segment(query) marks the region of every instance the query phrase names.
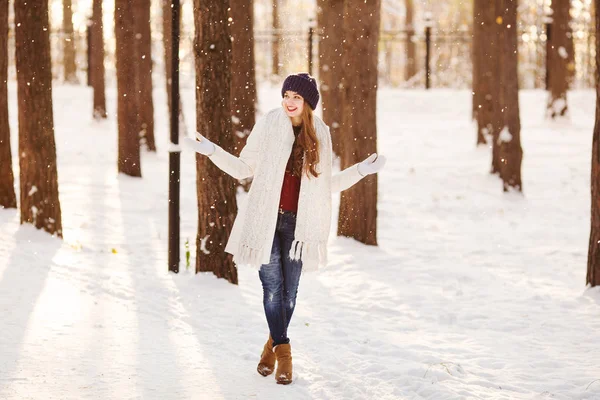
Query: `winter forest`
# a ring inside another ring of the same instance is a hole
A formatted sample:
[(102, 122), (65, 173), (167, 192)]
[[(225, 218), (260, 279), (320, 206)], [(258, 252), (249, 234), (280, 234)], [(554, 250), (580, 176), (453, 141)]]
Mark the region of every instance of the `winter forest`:
[(600, 357), (595, 347), (600, 325), (600, 0), (0, 0), (0, 395), (0, 399), (239, 399), (392, 400), (521, 399), (600, 400)]

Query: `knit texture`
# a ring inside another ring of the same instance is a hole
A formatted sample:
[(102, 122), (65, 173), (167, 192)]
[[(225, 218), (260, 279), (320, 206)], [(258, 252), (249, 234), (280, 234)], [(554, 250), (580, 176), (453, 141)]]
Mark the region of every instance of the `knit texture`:
[(319, 101), (320, 97), (316, 82), (316, 80), (307, 73), (300, 73), (298, 74), (289, 75), (285, 80), (283, 84), (281, 93), (283, 98), (286, 91), (290, 90), (296, 92), (301, 95), (314, 111), (315, 110)]
[[(209, 159), (222, 170), (237, 179), (255, 176), (248, 194), (238, 205), (238, 212), (225, 251), (233, 255), (234, 262), (239, 265), (246, 265), (259, 269), (261, 265), (269, 262), (277, 221), (279, 200), (287, 162), (290, 156), (294, 140), (292, 125), (283, 108), (280, 107), (271, 111), (257, 121), (238, 158), (215, 144), (215, 151)], [(358, 163), (332, 176), (332, 145), (329, 129), (320, 118), (314, 115), (314, 124), (319, 143), (320, 161), (315, 169), (321, 174), (316, 178), (302, 174), (294, 241), (289, 254), (291, 259), (302, 259), (304, 272), (314, 270), (320, 266), (327, 266), (327, 241), (331, 225), (331, 195), (351, 187), (363, 177), (358, 173)]]
[[(277, 214), (281, 192), (273, 188), (281, 188), (283, 177), (279, 165), (286, 163), (290, 155), (293, 142), (286, 145), (286, 139), (293, 138), (291, 122), (281, 107), (267, 114), (261, 141), (263, 149), (248, 196), (248, 205), (260, 205), (251, 212), (245, 213), (240, 244), (237, 254), (234, 254), (234, 262), (241, 264), (261, 264), (264, 243), (268, 242), (267, 234), (271, 236), (275, 227), (271, 226), (277, 220), (268, 216)], [(327, 263), (327, 242), (331, 221), (331, 163), (326, 161), (332, 158), (329, 133), (325, 124), (315, 118), (315, 128), (320, 145), (319, 150), (321, 162), (317, 165), (318, 178), (302, 175), (294, 240), (289, 255), (292, 260), (303, 260), (303, 268), (310, 270)]]

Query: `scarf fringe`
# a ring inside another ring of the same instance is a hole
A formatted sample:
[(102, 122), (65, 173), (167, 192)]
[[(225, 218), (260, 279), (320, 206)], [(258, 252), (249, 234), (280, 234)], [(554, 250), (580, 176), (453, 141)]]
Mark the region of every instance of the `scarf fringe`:
[[(248, 264), (260, 267), (267, 255), (263, 253), (272, 242), (276, 224), (278, 206), (280, 198), (280, 190), (272, 190), (283, 181), (283, 170), (289, 158), (288, 148), (292, 148), (293, 133), (290, 121), (284, 110), (280, 107), (270, 112), (256, 123), (253, 133), (259, 136), (261, 142), (266, 144), (257, 151), (257, 165), (267, 165), (254, 178), (247, 200), (247, 208), (243, 215), (238, 215), (235, 219), (242, 218), (239, 239), (235, 246), (234, 261), (239, 264)], [(319, 151), (320, 159), (324, 161), (318, 164), (318, 170), (322, 176), (318, 179), (311, 179), (304, 174), (298, 201), (297, 223), (294, 233), (297, 240), (293, 241), (289, 254), (290, 259), (303, 261), (303, 269), (316, 269), (327, 264), (327, 245), (331, 221), (331, 138), (327, 127), (316, 115), (314, 120), (317, 136), (322, 144)], [(249, 211), (258, 206), (262, 212)], [(316, 204), (320, 205), (318, 211), (311, 209)]]
[(289, 253), (289, 257), (293, 260), (300, 260), (309, 262), (313, 262), (324, 265), (327, 265), (327, 245), (326, 241), (314, 242), (303, 242), (295, 239), (292, 243)]
[(247, 264), (255, 266), (260, 266), (262, 263), (261, 257), (262, 255), (262, 251), (258, 249), (254, 249), (244, 245), (240, 245), (238, 253), (234, 255), (233, 261), (237, 264), (241, 265), (242, 264)]

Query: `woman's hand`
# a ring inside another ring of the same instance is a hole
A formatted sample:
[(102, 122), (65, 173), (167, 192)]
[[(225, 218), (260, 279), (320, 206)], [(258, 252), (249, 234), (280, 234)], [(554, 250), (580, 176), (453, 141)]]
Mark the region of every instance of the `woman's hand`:
[(208, 156), (210, 156), (214, 153), (215, 149), (215, 145), (198, 132), (196, 132), (196, 136), (197, 140), (187, 137), (183, 139), (186, 146), (191, 148), (198, 153)]
[(384, 166), (386, 162), (385, 156), (374, 153), (367, 158), (363, 161), (358, 164), (358, 172), (363, 176), (373, 174), (379, 172)]

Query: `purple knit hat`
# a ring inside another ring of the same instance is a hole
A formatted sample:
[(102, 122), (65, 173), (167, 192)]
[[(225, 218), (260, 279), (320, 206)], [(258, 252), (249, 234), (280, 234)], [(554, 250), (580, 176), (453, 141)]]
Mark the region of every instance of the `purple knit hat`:
[(318, 103), (320, 96), (317, 87), (316, 80), (307, 73), (299, 73), (290, 75), (286, 78), (283, 84), (281, 93), (283, 98), (286, 91), (290, 90), (296, 92), (302, 96), (314, 111)]

